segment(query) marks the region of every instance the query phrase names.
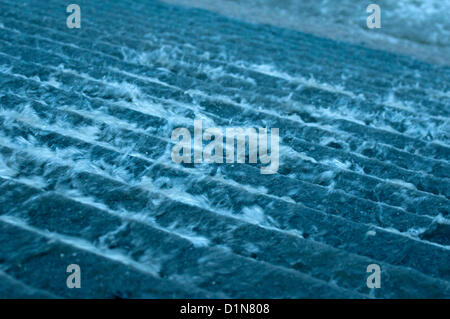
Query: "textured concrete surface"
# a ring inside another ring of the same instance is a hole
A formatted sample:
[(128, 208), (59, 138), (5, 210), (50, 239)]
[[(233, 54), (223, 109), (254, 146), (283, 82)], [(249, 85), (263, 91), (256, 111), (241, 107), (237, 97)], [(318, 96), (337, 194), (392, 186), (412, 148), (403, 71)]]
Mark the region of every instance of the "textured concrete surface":
[[(82, 11), (82, 29), (67, 29), (65, 3), (54, 1), (0, 1), (0, 297), (133, 298), (235, 297), (248, 298), (450, 298), (450, 136), (450, 69), (381, 51), (377, 51), (281, 28), (241, 22), (209, 12), (152, 1), (78, 1)], [(180, 126), (192, 128), (193, 120), (202, 118), (205, 126), (226, 127), (235, 126), (280, 128), (280, 168), (276, 175), (261, 175), (257, 164), (174, 164), (170, 158), (172, 129)], [(66, 266), (78, 263), (82, 270), (82, 289), (66, 288)], [(379, 263), (382, 270), (381, 289), (366, 288), (366, 266)]]

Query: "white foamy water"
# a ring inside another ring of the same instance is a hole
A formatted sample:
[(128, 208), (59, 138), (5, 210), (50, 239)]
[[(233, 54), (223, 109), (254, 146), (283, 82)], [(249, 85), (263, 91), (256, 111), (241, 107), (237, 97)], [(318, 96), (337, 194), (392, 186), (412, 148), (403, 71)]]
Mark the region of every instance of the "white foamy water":
[[(346, 0), (335, 1), (327, 0), (308, 0), (304, 1), (290, 0), (225, 0), (221, 1), (207, 0), (164, 0), (170, 3), (201, 8), (250, 22), (269, 24), (298, 30), (323, 37), (355, 43), (372, 48), (390, 51), (412, 56), (423, 60), (450, 65), (450, 0), (386, 0), (368, 1)], [(380, 5), (382, 29), (367, 29), (366, 20), (369, 15), (366, 11), (367, 6), (372, 3)]]

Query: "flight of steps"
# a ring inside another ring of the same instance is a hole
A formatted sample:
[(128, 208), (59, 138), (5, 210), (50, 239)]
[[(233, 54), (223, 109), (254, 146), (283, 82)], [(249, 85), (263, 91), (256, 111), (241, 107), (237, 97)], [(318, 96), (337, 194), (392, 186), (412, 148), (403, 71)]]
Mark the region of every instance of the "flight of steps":
[[(450, 123), (450, 69), (383, 52), (376, 51), (269, 26), (246, 24), (205, 11), (168, 5), (155, 1), (78, 1), (82, 11), (82, 29), (67, 29), (65, 6), (57, 0), (16, 2), (0, 0), (0, 287), (0, 297), (133, 298), (385, 298), (450, 297)], [(194, 119), (202, 118), (205, 125), (280, 128), (280, 169), (275, 175), (261, 175), (257, 164), (174, 164), (170, 158), (172, 130), (180, 126), (192, 129)], [(366, 287), (366, 266), (379, 263), (382, 270), (382, 288), (374, 290)], [(66, 266), (78, 263), (82, 270), (82, 289), (66, 288)]]

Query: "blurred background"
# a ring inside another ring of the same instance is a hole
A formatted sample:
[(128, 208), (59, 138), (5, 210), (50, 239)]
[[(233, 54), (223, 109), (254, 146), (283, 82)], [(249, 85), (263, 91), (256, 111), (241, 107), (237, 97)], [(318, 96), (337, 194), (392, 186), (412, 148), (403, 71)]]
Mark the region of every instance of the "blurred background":
[[(371, 48), (385, 50), (413, 56), (431, 62), (450, 65), (450, 1), (446, 0), (374, 0), (370, 1), (346, 0), (227, 0), (220, 1), (210, 0), (165, 0), (168, 2), (201, 8), (213, 11), (249, 22), (270, 24), (294, 29), (324, 37), (360, 44)], [(372, 3), (380, 5), (381, 11), (382, 29), (367, 29), (366, 20), (369, 15), (366, 11), (367, 6)]]

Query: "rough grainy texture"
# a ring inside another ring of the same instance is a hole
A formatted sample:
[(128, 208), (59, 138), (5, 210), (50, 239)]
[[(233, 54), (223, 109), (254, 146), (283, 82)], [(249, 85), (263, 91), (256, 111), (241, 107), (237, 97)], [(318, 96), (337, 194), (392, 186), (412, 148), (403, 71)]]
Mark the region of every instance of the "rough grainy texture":
[[(445, 0), (329, 0), (186, 0), (162, 0), (171, 3), (202, 8), (249, 22), (262, 23), (293, 29), (323, 37), (357, 44), (375, 49), (380, 49), (404, 54), (435, 63), (450, 65), (450, 1)], [(377, 4), (380, 8), (381, 28), (369, 29), (366, 24), (368, 16), (367, 9), (370, 4)]]
[[(65, 3), (53, 1), (0, 2), (0, 297), (44, 297), (197, 298), (204, 297), (301, 298), (435, 298), (450, 297), (450, 126), (450, 69), (399, 56), (274, 27), (240, 22), (198, 9), (190, 9), (152, 1), (77, 1), (82, 9), (82, 29), (67, 29)], [(180, 126), (192, 128), (194, 119), (202, 119), (204, 127), (264, 127), (280, 129), (280, 168), (276, 175), (261, 175), (257, 164), (174, 164), (170, 158), (172, 129)], [(82, 270), (82, 289), (66, 288), (66, 266), (78, 263)], [(382, 271), (382, 288), (369, 290), (366, 285), (368, 264), (380, 264)]]

